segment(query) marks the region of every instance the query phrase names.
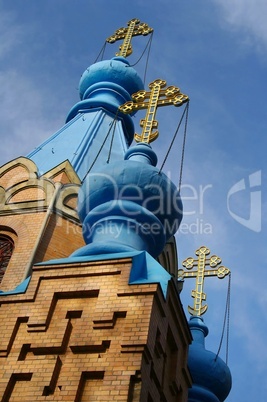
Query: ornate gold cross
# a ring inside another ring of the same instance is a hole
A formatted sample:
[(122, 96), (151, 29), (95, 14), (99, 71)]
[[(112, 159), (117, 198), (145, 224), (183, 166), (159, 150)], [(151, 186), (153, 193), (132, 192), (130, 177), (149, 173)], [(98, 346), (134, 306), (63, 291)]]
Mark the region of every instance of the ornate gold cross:
[(196, 278), (196, 286), (194, 291), (193, 289), (191, 294), (194, 299), (194, 307), (188, 306), (188, 310), (191, 315), (198, 316), (202, 315), (206, 312), (208, 307), (207, 304), (202, 306), (202, 301), (206, 299), (206, 295), (203, 291), (204, 285), (204, 278), (208, 276), (216, 276), (221, 279), (228, 275), (230, 271), (227, 267), (221, 266), (216, 269), (209, 269), (205, 270), (206, 265), (212, 268), (217, 267), (222, 261), (218, 256), (214, 255), (208, 258), (206, 257), (210, 254), (210, 250), (206, 247), (202, 245), (195, 253), (198, 257), (198, 259), (194, 259), (190, 257), (183, 261), (182, 265), (188, 270), (190, 270), (197, 265), (197, 270), (187, 272), (182, 269), (178, 269), (178, 279), (182, 279), (190, 277)]
[(153, 32), (153, 28), (151, 28), (145, 23), (140, 23), (140, 19), (133, 19), (128, 22), (128, 27), (126, 28), (122, 27), (115, 31), (114, 35), (111, 36), (106, 39), (106, 42), (111, 43), (113, 43), (118, 40), (123, 39), (124, 39), (123, 44), (119, 47), (120, 51), (115, 55), (118, 56), (126, 57), (132, 54), (132, 48), (131, 41), (133, 36), (142, 35), (147, 35), (152, 32)]
[(157, 79), (149, 84), (150, 91), (141, 90), (132, 95), (132, 101), (129, 101), (120, 106), (119, 110), (126, 114), (131, 113), (136, 110), (147, 109), (145, 119), (140, 119), (140, 125), (143, 129), (141, 135), (135, 133), (135, 138), (136, 142), (142, 142), (149, 143), (155, 140), (159, 134), (158, 130), (152, 131), (158, 127), (158, 122), (155, 118), (157, 107), (162, 106), (166, 106), (172, 104), (175, 106), (180, 106), (190, 100), (187, 95), (182, 94), (179, 88), (174, 86), (170, 86), (165, 89), (166, 81), (161, 79)]

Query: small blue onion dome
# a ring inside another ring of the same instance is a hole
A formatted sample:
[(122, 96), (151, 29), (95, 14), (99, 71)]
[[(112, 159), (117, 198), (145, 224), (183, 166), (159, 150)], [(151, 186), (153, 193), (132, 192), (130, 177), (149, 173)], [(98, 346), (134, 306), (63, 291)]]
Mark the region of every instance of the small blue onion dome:
[(130, 96), (134, 93), (144, 88), (144, 84), (134, 68), (130, 67), (128, 60), (122, 57), (115, 57), (110, 60), (106, 60), (98, 62), (92, 65), (86, 69), (82, 76), (80, 80), (79, 87), (79, 91), (81, 100), (87, 99), (88, 95), (88, 89), (94, 85), (102, 82), (106, 82), (118, 85), (118, 86), (123, 88)]
[(134, 126), (130, 115), (124, 113), (119, 111), (119, 107), (123, 104), (131, 100), (132, 94), (144, 88), (144, 84), (134, 68), (131, 67), (126, 59), (122, 57), (115, 57), (110, 60), (101, 61), (94, 64), (87, 68), (80, 79), (79, 88), (79, 92), (81, 100), (72, 107), (67, 116), (66, 123), (73, 119), (76, 115), (82, 112), (87, 112), (91, 109), (103, 109), (117, 116), (122, 121), (126, 140), (128, 145), (131, 144), (134, 134)]
[(193, 386), (189, 391), (188, 402), (223, 402), (227, 397), (231, 389), (232, 381), (230, 369), (223, 360), (212, 352), (205, 349), (205, 338), (208, 333), (208, 329), (201, 317), (197, 316), (192, 316), (189, 322), (189, 326), (193, 337), (193, 341), (189, 348), (188, 365), (193, 381)]

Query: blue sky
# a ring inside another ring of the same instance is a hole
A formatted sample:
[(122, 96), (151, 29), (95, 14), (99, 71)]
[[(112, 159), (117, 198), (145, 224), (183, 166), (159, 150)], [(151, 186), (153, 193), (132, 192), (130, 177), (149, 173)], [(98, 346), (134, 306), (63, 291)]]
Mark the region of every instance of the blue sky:
[[(1, 147), (0, 164), (28, 153), (63, 125), (69, 110), (78, 100), (78, 82), (84, 69), (94, 62), (106, 39), (118, 28), (126, 25), (130, 19), (137, 18), (154, 28), (154, 32), (145, 85), (157, 78), (165, 79), (168, 85), (175, 85), (191, 97), (182, 191), (185, 213), (182, 227), (177, 237), (179, 265), (201, 245), (205, 245), (222, 258), (223, 264), (232, 270), (229, 364), (233, 378), (233, 387), (227, 402), (265, 401), (267, 388), (266, 307), (267, 300), (266, 243), (266, 147), (267, 115), (266, 111), (267, 29), (267, 4), (265, 0), (254, 2), (247, 0), (154, 0), (127, 2), (123, 0), (47, 0), (42, 2), (34, 0), (1, 1), (0, 2), (0, 129)], [(204, 318), (210, 330), (206, 343), (207, 348), (217, 352), (222, 329), (228, 281), (208, 278), (204, 284), (209, 308)], [(161, 109), (158, 117), (160, 136), (153, 146), (162, 162), (180, 117), (180, 109), (169, 107)], [(181, 138), (176, 141), (164, 170), (178, 183), (181, 149)], [(147, 43), (147, 38), (134, 38), (134, 52), (129, 60), (135, 64)], [(194, 280), (187, 279), (181, 299), (185, 307), (193, 302), (189, 294), (194, 287)], [(117, 50), (117, 44), (107, 45), (105, 57), (112, 57)], [(144, 58), (135, 68), (143, 77), (145, 62)], [(138, 132), (141, 115), (134, 120)], [(225, 359), (225, 343), (220, 356)]]

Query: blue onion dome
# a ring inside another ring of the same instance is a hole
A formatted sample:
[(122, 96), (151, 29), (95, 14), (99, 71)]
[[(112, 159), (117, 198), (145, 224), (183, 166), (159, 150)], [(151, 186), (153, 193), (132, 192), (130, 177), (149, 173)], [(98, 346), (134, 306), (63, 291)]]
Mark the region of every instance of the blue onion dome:
[[(160, 172), (158, 168), (149, 164), (141, 163), (137, 160), (128, 159), (109, 164), (103, 167), (96, 173), (88, 175), (81, 189), (81, 193), (78, 203), (78, 215), (83, 222), (88, 212), (104, 202), (115, 200), (124, 200), (131, 201), (143, 207), (155, 215), (161, 222), (165, 229), (167, 241), (177, 230), (182, 218), (182, 204), (179, 192), (175, 185), (164, 173)], [(130, 148), (131, 152), (127, 152), (126, 157), (130, 154), (134, 153), (135, 148), (138, 148), (139, 143), (136, 147)], [(144, 144), (139, 145), (144, 146)]]
[[(129, 149), (125, 156), (125, 160), (106, 165), (96, 173), (90, 173), (85, 180), (79, 193), (77, 209), (80, 219), (83, 223), (83, 235), (87, 244), (94, 241), (96, 233), (101, 234), (102, 242), (107, 241), (107, 222), (113, 225), (115, 221), (117, 226), (112, 228), (114, 235), (111, 242), (128, 244), (133, 241), (132, 249), (148, 251), (154, 257), (158, 256), (162, 251), (167, 240), (177, 231), (182, 219), (182, 204), (179, 192), (170, 179), (155, 166), (157, 158), (150, 145), (141, 143)], [(123, 236), (119, 240), (119, 236), (122, 232), (123, 226), (125, 230)], [(102, 228), (105, 221), (105, 230)], [(100, 221), (102, 225), (100, 230)]]
[(128, 60), (122, 57), (114, 57), (113, 59), (101, 61), (94, 64), (87, 68), (83, 74), (80, 80), (79, 87), (79, 91), (81, 100), (88, 98), (88, 89), (94, 85), (99, 84), (106, 82), (111, 83), (117, 85), (125, 90), (130, 96), (134, 93), (144, 88), (144, 84), (134, 68), (130, 67)]
[(212, 352), (205, 349), (205, 338), (208, 333), (208, 329), (201, 317), (197, 316), (192, 316), (189, 322), (189, 326), (193, 337), (193, 341), (189, 348), (188, 366), (193, 380), (193, 385), (191, 389), (190, 388), (188, 402), (223, 402), (227, 397), (231, 389), (232, 381), (230, 370), (229, 368), (223, 360)]
[(106, 60), (98, 62), (88, 67), (82, 75), (79, 85), (79, 92), (81, 100), (72, 107), (67, 116), (66, 123), (73, 119), (76, 115), (82, 112), (87, 112), (93, 109), (97, 110), (101, 109), (118, 117), (122, 121), (127, 144), (130, 145), (133, 139), (134, 133), (134, 127), (131, 116), (118, 111), (119, 107), (126, 102), (131, 100), (132, 94), (144, 88), (144, 84), (134, 68), (131, 67), (126, 59), (122, 57), (115, 57), (110, 60)]

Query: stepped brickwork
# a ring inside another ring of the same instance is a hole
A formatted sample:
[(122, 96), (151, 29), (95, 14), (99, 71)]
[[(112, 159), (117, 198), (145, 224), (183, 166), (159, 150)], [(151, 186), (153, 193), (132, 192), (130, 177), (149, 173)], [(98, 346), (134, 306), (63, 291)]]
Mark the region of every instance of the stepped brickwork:
[(1, 370), (0, 390), (1, 402), (21, 401), (34, 402), (47, 400), (54, 401), (140, 401), (186, 401), (190, 377), (186, 365), (187, 344), (190, 340), (190, 334), (187, 326), (183, 326), (184, 315), (174, 280), (169, 282), (166, 301), (158, 284), (129, 285), (128, 280), (131, 268), (131, 258), (101, 262), (88, 262), (45, 264), (38, 264), (33, 267), (32, 278), (26, 294), (0, 297), (0, 317), (2, 329), (0, 352)]

